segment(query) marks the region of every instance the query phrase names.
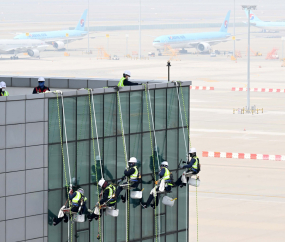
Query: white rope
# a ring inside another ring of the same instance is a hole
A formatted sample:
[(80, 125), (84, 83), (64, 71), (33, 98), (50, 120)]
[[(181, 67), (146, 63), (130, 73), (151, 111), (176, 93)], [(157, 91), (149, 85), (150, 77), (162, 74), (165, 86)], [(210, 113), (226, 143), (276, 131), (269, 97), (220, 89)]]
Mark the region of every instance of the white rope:
[[(187, 147), (185, 135), (184, 126), (182, 115), (180, 102), (180, 98), (179, 95), (177, 81), (176, 83), (176, 88), (178, 100), (179, 105), (179, 109), (181, 121), (183, 132), (185, 146), (185, 150), (187, 153)], [(188, 205), (187, 201), (188, 203), (187, 195), (188, 197), (188, 189), (187, 182), (186, 180), (186, 242), (188, 241), (187, 239), (188, 235), (187, 237), (188, 225), (188, 207), (187, 205)], [(186, 152), (186, 161), (188, 158), (188, 156)]]
[[(101, 154), (100, 149), (98, 134), (97, 125), (96, 115), (94, 101), (92, 89), (90, 89), (92, 98), (93, 111), (94, 115), (95, 125), (97, 140), (98, 151), (99, 153), (100, 165), (101, 173), (101, 177), (104, 178), (102, 170)], [(95, 172), (97, 172), (96, 170)]]
[[(149, 100), (150, 106), (151, 116), (152, 120), (152, 124), (153, 128), (154, 136), (156, 151), (157, 158), (158, 168), (160, 167), (159, 165), (159, 161), (158, 150), (156, 137), (154, 123), (152, 108), (150, 94), (149, 89), (147, 89), (148, 93)], [(158, 233), (159, 235), (158, 236), (159, 240), (158, 241), (160, 242), (160, 218), (159, 216), (158, 223), (158, 229), (159, 233)], [(160, 214), (160, 206), (158, 206), (158, 214)], [(156, 189), (154, 189), (155, 191), (156, 194)]]

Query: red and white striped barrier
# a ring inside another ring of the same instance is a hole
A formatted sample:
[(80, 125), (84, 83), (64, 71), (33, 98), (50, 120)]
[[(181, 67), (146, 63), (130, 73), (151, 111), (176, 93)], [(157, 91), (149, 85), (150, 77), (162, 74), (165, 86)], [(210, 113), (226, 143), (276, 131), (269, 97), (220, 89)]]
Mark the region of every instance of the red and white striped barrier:
[(226, 158), (245, 159), (249, 159), (264, 160), (281, 161), (285, 161), (285, 155), (277, 155), (259, 154), (241, 153), (222, 152), (216, 152), (206, 151), (202, 151), (202, 157), (209, 157)]
[(190, 89), (197, 90), (214, 90), (214, 87), (199, 86), (190, 86)]
[[(284, 93), (285, 91), (285, 89), (280, 89), (264, 88), (250, 88), (250, 92), (280, 92)], [(232, 87), (232, 91), (247, 91), (247, 88), (242, 88)]]

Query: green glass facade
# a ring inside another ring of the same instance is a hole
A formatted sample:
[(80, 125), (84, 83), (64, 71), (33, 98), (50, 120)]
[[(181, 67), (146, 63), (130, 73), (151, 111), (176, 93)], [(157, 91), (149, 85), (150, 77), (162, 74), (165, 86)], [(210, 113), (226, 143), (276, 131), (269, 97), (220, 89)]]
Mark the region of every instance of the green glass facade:
[[(162, 194), (160, 201), (159, 215), (151, 208), (142, 210), (139, 200), (130, 199), (130, 209), (128, 219), (126, 215), (126, 206), (118, 199), (117, 207), (120, 215), (116, 218), (104, 214), (102, 221), (102, 236), (104, 242), (121, 242), (126, 241), (126, 220), (129, 219), (129, 241), (138, 241), (151, 242), (156, 241), (156, 222), (160, 224), (160, 242), (186, 241), (186, 215), (186, 189), (174, 188), (168, 196), (177, 199), (173, 207), (165, 206), (162, 202)], [(87, 206), (93, 208), (97, 200), (96, 172), (99, 180), (102, 174), (99, 169), (95, 170), (94, 154), (90, 116), (89, 95), (65, 97), (64, 103), (71, 178), (74, 185), (83, 188), (88, 199)], [(52, 226), (52, 218), (57, 215), (59, 210), (67, 200), (66, 182), (69, 184), (69, 172), (67, 164), (67, 157), (66, 140), (63, 123), (61, 99), (50, 98), (48, 106), (49, 123), (48, 146), (48, 155), (49, 159), (48, 170), (48, 215), (49, 219), (48, 234), (49, 241), (56, 242), (62, 242), (67, 241), (68, 231), (67, 224), (63, 222), (56, 227)], [(138, 168), (143, 177), (139, 188), (144, 188), (142, 200), (146, 201), (151, 190), (154, 186), (151, 175), (154, 169), (153, 165), (151, 148), (154, 147), (154, 135), (152, 129), (152, 145), (150, 139), (148, 115), (144, 90), (120, 92), (120, 97), (126, 144), (127, 157), (136, 157), (139, 162)], [(166, 87), (168, 88), (154, 89), (150, 90), (151, 100), (157, 145), (159, 149), (159, 162), (165, 160), (169, 161), (169, 168), (173, 175), (175, 180), (181, 175), (182, 171), (177, 169), (180, 159), (185, 160), (186, 152), (178, 104), (177, 91), (175, 87)], [(125, 161), (121, 127), (117, 96), (116, 92), (106, 93), (93, 95), (94, 99), (101, 155), (103, 164), (103, 174), (106, 181), (114, 183), (122, 177), (126, 165)], [(80, 242), (97, 241), (98, 221), (93, 220), (90, 224), (88, 220), (84, 223), (74, 223), (72, 227), (72, 242)], [(190, 91), (189, 86), (182, 87), (187, 120), (189, 123), (189, 99)], [(183, 121), (186, 135), (187, 130), (181, 92), (179, 88)], [(59, 117), (61, 122), (61, 131), (63, 139), (64, 157), (62, 154), (60, 136)], [(95, 138), (95, 150), (96, 156), (99, 154)], [(156, 159), (155, 168), (158, 172), (157, 158)], [(94, 116), (92, 116), (95, 137)], [(60, 111), (58, 115), (58, 106)]]

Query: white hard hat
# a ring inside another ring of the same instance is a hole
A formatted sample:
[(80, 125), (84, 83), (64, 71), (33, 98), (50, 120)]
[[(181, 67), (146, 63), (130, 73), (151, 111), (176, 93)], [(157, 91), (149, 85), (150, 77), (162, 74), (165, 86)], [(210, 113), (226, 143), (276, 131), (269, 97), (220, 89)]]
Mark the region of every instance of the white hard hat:
[(0, 85), (1, 85), (2, 89), (4, 86), (6, 89), (6, 84), (3, 80)]
[(189, 152), (189, 154), (192, 153), (196, 153), (196, 148), (191, 148)]
[(0, 88), (2, 88), (2, 83), (0, 81)]
[(161, 166), (168, 166), (168, 162), (167, 161), (163, 161), (161, 164)]
[(129, 161), (127, 162), (132, 163), (137, 163), (137, 159), (135, 157), (131, 157)]
[(77, 191), (83, 195), (84, 195), (84, 190), (81, 188), (80, 187)]
[(105, 182), (104, 178), (101, 178), (101, 179), (98, 183), (98, 184), (101, 188), (103, 186)]
[(127, 70), (123, 73), (126, 75), (127, 75), (131, 77), (131, 72), (128, 70)]
[(41, 81), (45, 82), (45, 81), (44, 77), (39, 77), (38, 80), (39, 83)]

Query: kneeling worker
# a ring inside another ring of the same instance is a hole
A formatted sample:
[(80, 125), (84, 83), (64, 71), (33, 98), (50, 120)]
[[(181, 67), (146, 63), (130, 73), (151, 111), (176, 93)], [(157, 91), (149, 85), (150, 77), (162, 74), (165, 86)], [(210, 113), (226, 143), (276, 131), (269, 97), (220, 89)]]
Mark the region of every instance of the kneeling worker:
[[(137, 188), (139, 184), (139, 173), (138, 169), (136, 165), (137, 164), (137, 160), (135, 157), (131, 157), (129, 161), (128, 160), (129, 168), (130, 169), (125, 169), (124, 174), (124, 175), (122, 178), (123, 181), (127, 176), (129, 178), (130, 186), (128, 187), (133, 188)], [(119, 186), (116, 192), (116, 197), (118, 198), (120, 194), (123, 189), (123, 186)], [(127, 191), (125, 196), (121, 195), (122, 202), (125, 203), (128, 198), (129, 193)], [(124, 185), (129, 183), (127, 182), (126, 182), (122, 184)]]
[(39, 77), (41, 78), (38, 78), (38, 87), (35, 87), (33, 91), (33, 94), (44, 93), (47, 91), (50, 91), (49, 87), (46, 87), (45, 84), (45, 79), (43, 77)]
[[(69, 198), (71, 201), (71, 212), (77, 213), (78, 211), (81, 215), (82, 214), (86, 213), (87, 208), (86, 207), (86, 203), (87, 199), (88, 198), (84, 197), (84, 190), (81, 188), (79, 188), (74, 194), (72, 188), (69, 193)], [(60, 212), (61, 216), (53, 218), (53, 225), (55, 226), (60, 223), (64, 218), (64, 222), (67, 223), (68, 221), (68, 217), (65, 213), (61, 212), (61, 210), (65, 208), (65, 206), (63, 206), (60, 211)], [(81, 202), (83, 202), (83, 204), (81, 207)], [(80, 207), (80, 212), (79, 210)]]
[(171, 192), (171, 189), (173, 185), (172, 183), (172, 179), (171, 174), (168, 168), (168, 163), (167, 161), (163, 161), (161, 164), (161, 170), (159, 173), (160, 178), (161, 182), (159, 186), (158, 185), (153, 188), (150, 193), (150, 195), (146, 203), (141, 203), (141, 204), (143, 208), (147, 208), (155, 197), (156, 197), (155, 205), (154, 203), (150, 205), (154, 210), (157, 205), (158, 207), (159, 201), (159, 193), (166, 191), (167, 192)]
[[(95, 205), (95, 209), (94, 212), (93, 212), (87, 216), (90, 222), (95, 218), (95, 220), (99, 220), (97, 219), (102, 216), (102, 214), (100, 210), (103, 209), (104, 212), (106, 207), (113, 208), (116, 204), (116, 188), (112, 185), (105, 181), (103, 177), (98, 183), (98, 184), (102, 189), (100, 195), (101, 200)], [(101, 198), (101, 194), (103, 194), (103, 198)]]
[(131, 76), (131, 72), (127, 70), (123, 73), (123, 77), (120, 80), (118, 84), (118, 87), (130, 86), (135, 85), (142, 85), (138, 83), (134, 83), (130, 81), (129, 80)]
[[(183, 169), (187, 168), (187, 172), (185, 174), (185, 171), (175, 183), (176, 186), (180, 186), (181, 188), (184, 186), (186, 186), (186, 184), (191, 176), (199, 173), (200, 171), (200, 164), (199, 159), (196, 154), (196, 150), (195, 148), (191, 148), (189, 152), (189, 157), (186, 165), (181, 164), (179, 168)], [(186, 178), (187, 176), (187, 180)]]

